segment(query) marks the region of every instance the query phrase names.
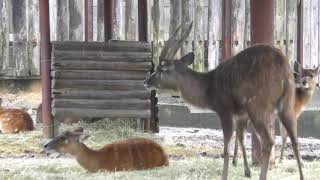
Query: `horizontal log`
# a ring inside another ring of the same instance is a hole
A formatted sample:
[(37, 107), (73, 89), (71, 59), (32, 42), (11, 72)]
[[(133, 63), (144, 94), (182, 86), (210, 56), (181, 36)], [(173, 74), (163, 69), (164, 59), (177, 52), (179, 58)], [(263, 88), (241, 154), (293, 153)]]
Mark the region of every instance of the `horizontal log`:
[(55, 70), (57, 71), (52, 71), (51, 74), (54, 79), (93, 79), (100, 80), (98, 79), (113, 80), (143, 80), (147, 77), (149, 73), (141, 71), (112, 71), (92, 70), (66, 70), (60, 71), (62, 70)]
[(81, 89), (102, 90), (144, 90), (146, 89), (143, 84), (143, 80), (137, 81), (139, 80), (80, 80), (60, 79), (53, 79), (52, 82), (52, 88), (55, 89), (63, 88), (76, 89)]
[(149, 72), (152, 67), (152, 66), (151, 62), (124, 62), (118, 61), (114, 62), (102, 61), (93, 61), (73, 60), (53, 60), (52, 70), (57, 70), (129, 70), (144, 71)]
[(53, 98), (58, 98), (79, 99), (110, 99), (108, 100), (117, 99), (128, 99), (132, 98), (141, 99), (149, 99), (150, 97), (150, 91), (145, 90), (141, 90), (121, 91), (111, 91), (91, 90), (78, 90), (58, 89), (53, 89), (52, 91), (53, 95), (52, 93)]
[(151, 52), (117, 52), (91, 51), (80, 51), (56, 50), (52, 52), (52, 59), (57, 60), (85, 60), (106, 61), (118, 61), (137, 62), (146, 62), (151, 61), (152, 56)]
[(53, 108), (53, 116), (54, 114), (55, 118), (64, 117), (100, 117), (119, 118), (150, 118), (151, 113), (150, 110), (120, 110), (122, 109), (116, 110), (94, 109), (80, 108)]
[(96, 99), (92, 100), (93, 99), (54, 99), (53, 102), (53, 107), (56, 108), (78, 108), (99, 109), (107, 109), (105, 110), (112, 109), (116, 109), (137, 110), (146, 110), (150, 109), (151, 105), (150, 100), (131, 99), (121, 100), (107, 100), (99, 99), (101, 100)]
[(90, 51), (120, 51), (141, 52), (151, 52), (151, 44), (149, 43), (134, 41), (111, 41), (106, 43), (100, 42), (83, 42), (67, 41), (69, 42), (61, 41), (53, 41), (52, 44), (53, 50), (72, 50), (83, 51), (81, 50)]

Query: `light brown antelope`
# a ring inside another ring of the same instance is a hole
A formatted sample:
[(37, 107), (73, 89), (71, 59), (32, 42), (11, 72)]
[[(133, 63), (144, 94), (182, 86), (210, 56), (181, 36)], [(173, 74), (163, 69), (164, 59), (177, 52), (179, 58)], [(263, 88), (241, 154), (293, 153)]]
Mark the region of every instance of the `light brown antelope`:
[(43, 146), (47, 150), (54, 150), (63, 153), (68, 153), (76, 157), (77, 162), (85, 169), (91, 172), (95, 172), (101, 170), (115, 171), (128, 170), (137, 170), (148, 169), (156, 167), (164, 166), (168, 165), (168, 161), (167, 156), (161, 146), (155, 142), (149, 139), (143, 138), (135, 138), (119, 141), (109, 144), (98, 150), (93, 150), (87, 147), (83, 142), (88, 136), (83, 133), (83, 128), (79, 128), (72, 131), (66, 131), (61, 134)]
[[(304, 106), (309, 102), (313, 94), (316, 87), (317, 87), (317, 83), (314, 78), (319, 74), (319, 67), (312, 69), (306, 69), (302, 68), (298, 62), (296, 61), (294, 65), (294, 69), (295, 81), (300, 85), (296, 89), (295, 96), (294, 111), (296, 119), (297, 120), (303, 110)], [(242, 151), (244, 163), (245, 171), (245, 175), (250, 178), (251, 174), (250, 169), (247, 161), (246, 150), (243, 141), (244, 141), (242, 133), (243, 134), (247, 126), (247, 117), (242, 117), (242, 120), (237, 122), (236, 133), (236, 137), (234, 150), (234, 154), (232, 163), (235, 165), (237, 164), (238, 150), (238, 141), (240, 141), (240, 146)], [(285, 142), (286, 144), (287, 134), (286, 129), (280, 123), (280, 131), (282, 138), (282, 144), (281, 148), (280, 161), (283, 161)]]
[[(315, 80), (315, 77), (319, 76), (320, 69), (319, 65), (317, 68), (311, 69), (306, 69), (302, 68), (298, 62), (295, 62), (294, 69), (296, 76), (296, 81), (299, 85), (300, 86), (296, 87), (295, 100), (294, 109), (296, 120), (298, 120), (298, 118), (301, 114), (303, 110), (306, 105), (311, 99), (318, 84)], [(280, 157), (280, 161), (284, 160), (283, 159), (284, 154), (284, 150), (287, 138), (287, 133), (286, 129), (282, 126), (280, 126), (280, 131), (282, 139), (282, 143)]]
[(295, 87), (294, 78), (287, 58), (277, 49), (268, 45), (255, 45), (244, 50), (221, 63), (213, 70), (203, 73), (195, 72), (187, 67), (193, 63), (194, 58), (194, 54), (190, 53), (186, 55), (179, 60), (175, 61), (174, 57), (177, 51), (190, 33), (192, 27), (192, 23), (188, 30), (183, 32), (180, 39), (176, 40), (177, 34), (180, 29), (179, 27), (168, 40), (166, 44), (163, 48), (159, 58), (159, 65), (156, 69), (145, 81), (145, 86), (150, 88), (173, 89), (179, 91), (183, 99), (187, 102), (198, 107), (210, 109), (217, 112), (220, 118), (221, 123), (224, 136), (224, 162), (222, 175), (222, 179), (227, 179), (228, 175), (229, 159), (229, 146), (233, 131), (233, 119), (238, 119), (239, 115), (248, 116), (255, 129), (261, 138), (263, 154), (260, 179), (266, 179), (268, 169), (269, 159), (274, 140), (270, 133), (269, 125), (274, 119), (270, 117), (277, 113), (285, 127), (292, 142), (292, 146), (299, 166), (300, 179), (304, 179), (300, 159), (300, 152), (298, 147), (297, 128), (297, 124), (294, 113), (294, 101)]
[(34, 126), (33, 121), (30, 115), (22, 109), (18, 108), (8, 107), (1, 107), (2, 101), (1, 97), (0, 99), (0, 133), (16, 133), (30, 131), (34, 130)]

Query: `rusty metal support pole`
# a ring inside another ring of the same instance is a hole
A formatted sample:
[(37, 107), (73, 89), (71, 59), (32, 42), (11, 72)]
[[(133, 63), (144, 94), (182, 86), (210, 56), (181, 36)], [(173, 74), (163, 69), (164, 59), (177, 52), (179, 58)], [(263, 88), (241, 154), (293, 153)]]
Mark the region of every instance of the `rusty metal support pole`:
[(113, 16), (113, 1), (115, 0), (104, 0), (104, 20), (105, 42), (110, 41), (108, 40), (112, 39), (112, 32), (113, 26), (112, 22)]
[(85, 41), (93, 41), (93, 5), (92, 7), (93, 3), (93, 0), (85, 0)]
[(300, 64), (303, 64), (303, 0), (300, 0), (300, 2), (298, 6), (298, 14), (297, 27), (298, 25), (297, 30), (297, 46), (298, 44), (297, 48), (297, 52), (298, 62), (299, 60)]
[(139, 37), (139, 41), (147, 42), (148, 40), (148, 17), (147, 0), (138, 0), (138, 27)]
[(223, 3), (223, 12), (222, 21), (223, 25), (222, 26), (223, 30), (224, 46), (224, 54), (223, 52), (224, 59), (228, 59), (231, 55), (231, 5), (232, 1), (230, 0), (224, 0)]
[[(252, 44), (261, 43), (269, 44), (273, 45), (274, 23), (274, 0), (251, 0), (250, 5), (251, 11), (250, 9), (251, 17), (251, 38)], [(257, 136), (253, 131), (252, 136), (252, 160), (253, 164), (258, 165), (262, 164), (261, 163), (262, 157), (261, 148), (261, 144)], [(272, 165), (275, 163), (275, 156), (274, 147), (271, 153), (270, 160), (269, 164)], [(272, 135), (274, 138), (274, 120), (272, 125), (270, 125)]]
[(54, 136), (54, 123), (52, 115), (51, 100), (51, 82), (50, 73), (51, 59), (50, 55), (51, 50), (50, 43), (50, 37), (49, 14), (49, 0), (41, 0), (39, 1), (40, 19), (40, 53), (41, 73), (42, 95), (42, 111), (43, 129), (44, 137), (47, 138), (53, 138)]

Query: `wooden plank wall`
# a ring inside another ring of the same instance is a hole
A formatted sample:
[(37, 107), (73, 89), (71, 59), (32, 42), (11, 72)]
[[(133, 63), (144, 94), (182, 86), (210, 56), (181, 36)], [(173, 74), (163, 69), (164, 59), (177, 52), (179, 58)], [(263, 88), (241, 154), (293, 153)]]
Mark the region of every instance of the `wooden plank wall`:
[(77, 42), (53, 42), (52, 63), (53, 113), (55, 117), (65, 116), (84, 117), (104, 117), (117, 118), (121, 117), (128, 118), (145, 118), (147, 119), (151, 117), (151, 106), (150, 91), (146, 90), (142, 82), (148, 75), (152, 65), (152, 61), (151, 44), (141, 42), (113, 41), (107, 43), (85, 42), (87, 43)]
[[(194, 20), (194, 26), (197, 30), (191, 33), (180, 52), (180, 56), (184, 55), (192, 50), (196, 52), (196, 61), (194, 68), (199, 71), (205, 71), (209, 69), (213, 69), (222, 59), (221, 53), (223, 43), (221, 35), (222, 27), (222, 0), (150, 0), (148, 3), (149, 23), (149, 40), (153, 41), (154, 62), (157, 63), (158, 55), (165, 42), (169, 37), (170, 29), (182, 23), (182, 29), (186, 28), (188, 23)], [(0, 41), (1, 50), (0, 51), (0, 75), (5, 76), (22, 77), (39, 75), (39, 35), (38, 16), (34, 16), (38, 10), (38, 0), (2, 0), (0, 13), (2, 22), (8, 22), (0, 24), (0, 31), (3, 36)], [(71, 0), (50, 0), (50, 15), (51, 39), (65, 41), (71, 40), (84, 41), (84, 0), (79, 1)], [(297, 58), (297, 0), (276, 0), (274, 12), (275, 14), (274, 41), (275, 45), (281, 49), (289, 58), (292, 64)], [(317, 0), (304, 0), (303, 15), (304, 62), (303, 63), (305, 67), (312, 67), (319, 64), (320, 49), (319, 40), (319, 32), (320, 6)], [(250, 0), (241, 1), (232, 0), (232, 20), (231, 41), (232, 53), (234, 54), (251, 45), (250, 38)], [(114, 39), (127, 40), (137, 40), (137, 0), (117, 0), (113, 8), (118, 9), (115, 14), (115, 26), (114, 30), (115, 34)], [(94, 35), (93, 41), (104, 41), (103, 10), (104, 0), (93, 0), (93, 29)], [(11, 34), (12, 45), (9, 49), (9, 30)], [(12, 10), (20, 12), (11, 14)]]

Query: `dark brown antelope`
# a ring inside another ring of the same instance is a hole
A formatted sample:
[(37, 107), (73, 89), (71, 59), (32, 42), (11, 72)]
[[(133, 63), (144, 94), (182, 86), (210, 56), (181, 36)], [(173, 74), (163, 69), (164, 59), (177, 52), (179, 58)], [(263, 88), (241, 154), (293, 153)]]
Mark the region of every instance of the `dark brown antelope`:
[[(296, 61), (294, 65), (294, 69), (295, 81), (300, 85), (296, 88), (295, 95), (294, 112), (297, 121), (306, 104), (310, 101), (314, 92), (315, 88), (317, 87), (317, 83), (314, 78), (319, 75), (320, 68), (318, 67), (314, 69), (305, 69)], [(244, 141), (242, 133), (243, 134), (247, 126), (247, 117), (242, 117), (242, 120), (237, 123), (236, 133), (236, 137), (234, 150), (234, 154), (232, 163), (235, 165), (237, 164), (238, 145), (238, 141), (240, 141), (240, 146), (242, 151), (244, 163), (245, 171), (245, 175), (250, 178), (251, 174), (247, 159), (245, 147), (243, 141)], [(287, 137), (287, 133), (285, 128), (280, 123), (280, 131), (282, 138), (282, 144), (281, 148), (280, 161), (284, 160), (283, 159), (284, 153), (284, 148), (286, 143)]]
[(87, 147), (83, 142), (88, 136), (83, 133), (83, 128), (78, 128), (72, 131), (66, 131), (52, 140), (43, 146), (47, 150), (54, 150), (63, 153), (68, 153), (75, 156), (79, 164), (85, 169), (91, 172), (95, 172), (101, 170), (113, 171), (130, 170), (137, 170), (148, 169), (156, 167), (168, 165), (168, 161), (167, 156), (161, 146), (155, 142), (149, 139), (143, 138), (135, 138), (119, 141), (109, 144), (98, 150), (93, 150)]
[[(303, 110), (306, 105), (311, 99), (318, 84), (315, 80), (315, 77), (319, 76), (320, 69), (319, 65), (317, 68), (311, 69), (306, 69), (302, 68), (298, 62), (295, 62), (294, 69), (296, 76), (296, 80), (299, 85), (300, 86), (296, 87), (295, 100), (294, 109), (296, 120), (298, 120), (298, 118), (301, 114)], [(286, 129), (282, 126), (280, 126), (280, 131), (282, 139), (282, 143), (280, 157), (280, 161), (284, 160), (283, 159), (284, 154), (284, 150), (287, 138), (287, 133)]]
[(268, 45), (255, 45), (244, 50), (232, 57), (219, 64), (215, 69), (205, 73), (195, 72), (187, 67), (193, 63), (194, 54), (190, 53), (181, 58), (180, 60), (174, 61), (174, 57), (177, 51), (190, 33), (192, 27), (192, 23), (186, 32), (182, 32), (181, 39), (175, 40), (180, 29), (179, 27), (168, 40), (161, 53), (159, 59), (159, 65), (154, 73), (145, 79), (145, 86), (150, 88), (173, 89), (179, 91), (183, 99), (190, 104), (203, 108), (210, 109), (217, 112), (220, 118), (221, 123), (224, 136), (224, 162), (222, 175), (222, 179), (227, 179), (228, 175), (229, 159), (229, 146), (233, 131), (233, 120), (240, 116), (248, 116), (261, 139), (263, 152), (262, 163), (260, 175), (260, 179), (266, 179), (270, 155), (274, 140), (270, 133), (269, 125), (274, 119), (270, 117), (276, 113), (280, 118), (285, 127), (292, 142), (292, 146), (299, 166), (300, 179), (303, 179), (297, 135), (297, 124), (294, 113), (294, 102), (295, 86), (293, 74), (286, 57), (277, 49)]
[(2, 100), (0, 97), (0, 133), (16, 133), (30, 131), (34, 130), (34, 126), (33, 121), (30, 115), (22, 109), (18, 108), (8, 107), (3, 107), (1, 106)]

